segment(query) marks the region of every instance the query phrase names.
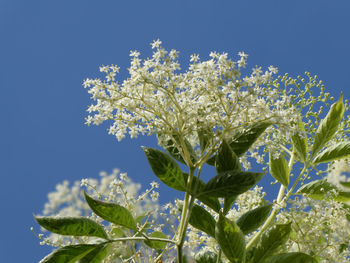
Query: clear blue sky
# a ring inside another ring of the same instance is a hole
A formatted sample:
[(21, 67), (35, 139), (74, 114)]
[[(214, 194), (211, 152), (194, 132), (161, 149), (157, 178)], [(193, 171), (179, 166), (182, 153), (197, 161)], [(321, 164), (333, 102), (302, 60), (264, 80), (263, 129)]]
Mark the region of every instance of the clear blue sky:
[[(190, 53), (199, 53), (204, 59), (213, 50), (235, 54), (240, 50), (249, 54), (248, 67), (276, 65), (281, 73), (288, 72), (294, 75), (309, 71), (323, 79), (327, 89), (337, 98), (343, 90), (345, 98), (350, 98), (350, 48), (350, 4), (349, 0), (327, 1), (316, 0), (300, 1), (277, 1), (189, 0), (185, 1), (151, 0), (101, 0), (97, 1), (79, 0), (0, 0), (0, 80), (1, 98), (0, 107), (1, 127), (0, 132), (1, 218), (0, 256), (2, 262), (36, 262), (48, 253), (48, 249), (39, 245), (37, 240), (29, 230), (30, 226), (38, 227), (33, 220), (32, 213), (39, 213), (47, 199), (47, 193), (53, 190), (56, 184), (66, 179), (72, 181), (87, 177), (97, 177), (99, 171), (105, 170), (109, 172), (115, 167), (128, 172), (135, 182), (148, 183), (154, 179), (139, 145), (155, 146), (155, 138), (145, 137), (135, 140), (126, 139), (120, 143), (106, 132), (107, 126), (89, 127), (84, 126), (85, 111), (90, 102), (89, 96), (81, 85), (84, 78), (100, 76), (97, 67), (103, 64), (117, 64), (124, 70), (129, 64), (129, 51), (137, 49), (146, 55), (150, 54), (149, 42), (160, 37), (166, 48), (179, 50), (182, 63), (187, 63)], [(163, 186), (160, 191), (162, 203), (174, 197), (174, 192)], [(126, 75), (121, 73), (120, 78), (124, 79)]]

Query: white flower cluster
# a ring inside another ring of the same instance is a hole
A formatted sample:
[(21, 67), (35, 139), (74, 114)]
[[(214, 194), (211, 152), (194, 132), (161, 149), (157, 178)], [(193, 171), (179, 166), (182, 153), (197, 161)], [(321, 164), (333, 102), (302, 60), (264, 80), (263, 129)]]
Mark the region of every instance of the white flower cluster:
[[(125, 207), (132, 213), (135, 218), (139, 216), (148, 216), (149, 223), (153, 224), (157, 218), (159, 208), (158, 199), (159, 194), (154, 190), (160, 186), (156, 182), (152, 182), (150, 188), (140, 194), (141, 185), (133, 182), (125, 173), (119, 173), (119, 169), (114, 169), (110, 175), (105, 172), (100, 172), (100, 180), (90, 178), (77, 181), (70, 187), (68, 181), (58, 184), (55, 191), (48, 194), (48, 201), (45, 205), (42, 213), (44, 216), (71, 217), (84, 216), (101, 223), (101, 219), (95, 215), (91, 214), (91, 210), (84, 199), (83, 191), (80, 186), (86, 186), (86, 191), (88, 195), (96, 199), (101, 199), (107, 202), (112, 202), (117, 203)], [(91, 238), (79, 238), (67, 237), (51, 233), (45, 239), (41, 233), (40, 237), (42, 240), (41, 244), (48, 244), (57, 247), (90, 241), (91, 243)], [(106, 225), (106, 231), (113, 235), (113, 225)], [(155, 223), (153, 227), (159, 227)]]
[(173, 49), (169, 52), (161, 47), (161, 41), (157, 40), (151, 44), (154, 51), (152, 58), (143, 60), (139, 58), (140, 53), (136, 51), (131, 52), (131, 65), (129, 69), (130, 76), (120, 84), (115, 78), (119, 69), (116, 65), (100, 67), (100, 71), (106, 73), (106, 79), (85, 79), (84, 88), (89, 88), (89, 92), (96, 103), (90, 106), (88, 110), (90, 114), (85, 123), (98, 125), (107, 120), (112, 120), (113, 124), (109, 127), (109, 133), (114, 135), (121, 141), (128, 132), (131, 138), (135, 138), (140, 134), (150, 135), (156, 133), (160, 138), (160, 144), (175, 134), (187, 139), (195, 149), (199, 144), (197, 132), (202, 126), (213, 132), (214, 143), (219, 136), (230, 137), (250, 124), (265, 121), (270, 121), (278, 126), (281, 134), (292, 134), (296, 128), (293, 124), (299, 116), (289, 97), (272, 84), (273, 76), (278, 70), (271, 66), (264, 73), (260, 67), (256, 67), (250, 75), (242, 76), (241, 69), (246, 66), (247, 55), (240, 51), (238, 61), (233, 61), (228, 58), (228, 54), (212, 52), (209, 60), (201, 62), (198, 55), (192, 55), (188, 71), (180, 72), (180, 66), (177, 59), (179, 53)]
[(348, 176), (345, 174), (348, 174), (349, 176), (350, 170), (350, 164), (348, 159), (343, 159), (335, 161), (329, 166), (327, 176), (327, 181), (339, 187), (343, 188), (340, 182), (344, 182), (348, 181)]
[(303, 252), (319, 259), (321, 263), (348, 263), (350, 258), (349, 244), (350, 240), (350, 224), (346, 217), (349, 211), (345, 209), (343, 204), (332, 200), (331, 198), (327, 200), (314, 200), (307, 197), (303, 197), (299, 199), (290, 200), (291, 208), (287, 211), (281, 212), (278, 216), (278, 221), (283, 223), (292, 222), (292, 230), (291, 237), (283, 249), (289, 252)]

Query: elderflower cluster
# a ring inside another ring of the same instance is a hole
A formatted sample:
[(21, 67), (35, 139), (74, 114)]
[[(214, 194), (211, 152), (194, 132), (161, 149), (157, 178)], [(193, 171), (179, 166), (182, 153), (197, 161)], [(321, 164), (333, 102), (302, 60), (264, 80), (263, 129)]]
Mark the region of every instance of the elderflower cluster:
[(287, 222), (292, 222), (292, 232), (290, 238), (283, 248), (284, 252), (303, 252), (315, 257), (322, 263), (348, 263), (350, 256), (349, 246), (350, 238), (350, 224), (347, 218), (348, 210), (344, 208), (343, 204), (335, 201), (330, 197), (324, 200), (314, 200), (305, 196), (299, 199), (290, 200), (291, 208), (287, 211), (281, 212), (277, 217), (278, 222), (286, 223)]
[[(255, 67), (250, 75), (243, 75), (242, 70), (246, 65), (247, 55), (242, 52), (238, 53), (239, 58), (236, 62), (229, 58), (227, 53), (211, 52), (209, 60), (201, 61), (198, 55), (192, 55), (188, 71), (180, 71), (177, 50), (166, 51), (161, 45), (161, 41), (157, 40), (152, 43), (153, 53), (151, 58), (142, 60), (138, 51), (131, 51), (131, 65), (129, 69), (130, 77), (120, 83), (115, 79), (119, 69), (116, 65), (100, 67), (100, 71), (106, 74), (106, 79), (86, 79), (83, 87), (88, 88), (92, 98), (96, 103), (91, 105), (88, 109), (89, 114), (85, 123), (98, 125), (107, 120), (113, 121), (109, 129), (109, 133), (116, 136), (119, 141), (129, 134), (132, 139), (141, 134), (151, 135), (157, 133), (160, 145), (164, 145), (167, 140), (172, 139), (174, 134), (188, 140), (195, 149), (199, 144), (198, 131), (203, 128), (211, 132), (213, 144), (226, 137), (230, 138), (236, 133), (254, 123), (268, 121), (278, 127), (277, 136), (289, 136), (297, 131), (296, 121), (300, 116), (289, 95), (282, 91), (277, 84), (272, 81), (278, 70), (271, 66), (264, 72), (261, 67)], [(269, 136), (263, 136), (258, 144), (270, 146), (272, 142)]]
[[(116, 203), (125, 207), (132, 213), (134, 217), (142, 216), (147, 219), (149, 223), (155, 227), (159, 227), (156, 223), (159, 208), (158, 201), (158, 194), (156, 190), (159, 186), (157, 182), (152, 182), (150, 188), (140, 194), (141, 185), (133, 182), (125, 173), (120, 173), (118, 169), (114, 169), (112, 173), (101, 172), (99, 180), (92, 178), (85, 178), (80, 181), (76, 181), (70, 186), (68, 181), (58, 184), (55, 191), (48, 194), (48, 202), (44, 205), (43, 216), (72, 217), (83, 216), (91, 219), (101, 224), (102, 219), (95, 215), (91, 214), (91, 210), (85, 200), (81, 187), (85, 187), (85, 190), (88, 195), (96, 199), (101, 199), (106, 202), (111, 202)], [(87, 242), (91, 242), (93, 238), (83, 237), (77, 238), (64, 236), (51, 233), (46, 238), (40, 233), (41, 244), (47, 244), (55, 247), (59, 247), (67, 245)], [(113, 225), (106, 225), (105, 230), (113, 236)]]
[(350, 173), (350, 164), (348, 159), (340, 159), (342, 160), (333, 161), (335, 162), (331, 163), (328, 169), (327, 177), (327, 181), (341, 188), (343, 188), (343, 186), (339, 183), (342, 182), (348, 182), (348, 176), (346, 175)]

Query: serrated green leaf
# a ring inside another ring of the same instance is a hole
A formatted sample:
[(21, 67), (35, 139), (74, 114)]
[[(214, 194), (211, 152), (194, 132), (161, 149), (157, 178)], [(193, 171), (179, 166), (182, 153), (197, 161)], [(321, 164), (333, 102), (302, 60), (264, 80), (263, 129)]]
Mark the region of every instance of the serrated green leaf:
[(84, 192), (85, 198), (89, 206), (95, 214), (99, 216), (103, 219), (116, 225), (118, 225), (126, 227), (135, 231), (136, 229), (136, 223), (130, 212), (125, 208), (117, 204), (113, 203), (109, 203), (94, 199), (89, 196)]
[(100, 245), (82, 258), (77, 262), (80, 263), (99, 263), (106, 258), (111, 247), (111, 244), (109, 243), (105, 243)]
[(154, 174), (165, 184), (173, 189), (181, 191), (185, 191), (186, 187), (186, 183), (184, 179), (183, 173), (178, 165), (171, 157), (159, 150), (147, 147), (143, 147), (143, 149)]
[(54, 233), (62, 235), (81, 236), (91, 236), (103, 238), (108, 240), (108, 237), (102, 226), (95, 222), (87, 218), (81, 217), (46, 217), (38, 216), (34, 217), (39, 224), (46, 229)]
[[(161, 250), (165, 248), (166, 244), (166, 242), (158, 241), (154, 241), (144, 240), (145, 244), (152, 248), (157, 250)], [(163, 233), (158, 231), (154, 231), (150, 236), (150, 237), (159, 238), (167, 239), (167, 236)]]
[(273, 256), (267, 260), (267, 263), (316, 263), (316, 260), (312, 257), (304, 253), (298, 252), (289, 252), (291, 253), (286, 253), (278, 254)]
[(228, 171), (233, 170), (242, 171), (242, 169), (239, 160), (237, 156), (226, 141), (224, 140), (223, 139), (216, 155), (215, 164), (216, 169), (217, 173), (219, 173)]
[(302, 135), (298, 133), (292, 136), (292, 139), (293, 149), (296, 154), (296, 155), (301, 162), (303, 163), (306, 161), (307, 157), (307, 138), (305, 132), (304, 123), (301, 121), (297, 124), (300, 132), (303, 133)]
[(264, 223), (268, 216), (271, 210), (272, 206), (272, 204), (262, 206), (249, 211), (242, 215), (236, 222), (237, 224), (245, 235), (250, 233), (256, 230)]
[(318, 200), (323, 200), (327, 194), (331, 191), (335, 191), (337, 193), (334, 197), (333, 200), (340, 202), (343, 202), (350, 201), (350, 192), (341, 191), (341, 190), (334, 185), (328, 182), (327, 182), (325, 178), (324, 180), (316, 180), (304, 185), (300, 188), (299, 189), (296, 194), (307, 194), (310, 198)]
[(233, 222), (228, 219), (220, 212), (218, 221), (215, 228), (215, 238), (224, 254), (230, 262), (241, 263), (245, 263), (245, 255), (246, 251), (245, 246), (245, 239), (244, 235), (238, 226)]
[(192, 226), (204, 232), (213, 237), (215, 237), (215, 226), (216, 222), (215, 220), (210, 213), (206, 211), (203, 207), (200, 206), (195, 204), (192, 209), (190, 217), (189, 222)]
[(232, 138), (232, 142), (230, 144), (231, 149), (235, 152), (238, 157), (240, 157), (244, 155), (255, 142), (263, 133), (267, 128), (273, 124), (272, 122), (260, 122), (253, 124), (245, 129), (244, 131), (238, 133)]
[(337, 144), (326, 149), (315, 157), (314, 162), (315, 163), (321, 163), (330, 162), (336, 160), (343, 159), (349, 157), (350, 157), (350, 142), (342, 142)]
[[(260, 122), (251, 125), (247, 127), (244, 131), (239, 132), (235, 134), (229, 143), (229, 144), (231, 148), (237, 156), (238, 157), (239, 157), (243, 156), (256, 141), (263, 133), (267, 128), (273, 124), (272, 122)], [(214, 166), (215, 164), (216, 155), (215, 155), (208, 159), (206, 163), (210, 165)]]
[(58, 249), (54, 251), (41, 260), (39, 263), (74, 263), (82, 258), (86, 255), (91, 252), (99, 246), (100, 245), (95, 245), (86, 244), (82, 245), (76, 245), (66, 246)]
[[(218, 198), (204, 194), (200, 196), (198, 196), (203, 190), (204, 189), (206, 184), (200, 179), (196, 178), (198, 177), (193, 177), (193, 181), (191, 187), (192, 188), (188, 190), (188, 192), (195, 196), (200, 201), (218, 213), (221, 208), (221, 206), (219, 201)], [(188, 175), (187, 173), (183, 173), (184, 179), (187, 183)], [(194, 193), (194, 188), (196, 185), (198, 181), (198, 184), (196, 193)], [(186, 189), (182, 190), (185, 191), (185, 190)]]
[[(195, 258), (195, 262), (198, 263), (217, 263), (217, 257), (218, 257), (216, 253), (209, 251), (204, 252), (206, 253), (201, 253), (196, 255)], [(224, 262), (220, 259), (219, 263), (220, 263)]]
[[(173, 140), (168, 140), (165, 145), (164, 148), (170, 155), (178, 161), (184, 164), (186, 164), (186, 163), (176, 145), (177, 143), (177, 145), (181, 145), (181, 143), (178, 135), (174, 134), (173, 135), (173, 139), (176, 140), (176, 144), (175, 144)], [(183, 139), (187, 150), (190, 155), (191, 160), (194, 164), (197, 160), (197, 157), (195, 152), (193, 148), (186, 138)]]
[(274, 159), (273, 156), (273, 155), (270, 151), (269, 158), (269, 160), (270, 172), (273, 177), (282, 184), (286, 187), (288, 187), (289, 183), (289, 170), (287, 162), (283, 156), (283, 155), (280, 154), (278, 158)]
[(277, 224), (266, 231), (262, 235), (256, 247), (252, 248), (254, 252), (253, 253), (253, 257), (251, 261), (253, 263), (263, 263), (268, 257), (273, 255), (279, 248), (282, 245), (288, 240), (289, 235), (291, 231), (291, 223), (286, 224)]
[(228, 198), (244, 193), (257, 183), (261, 179), (265, 173), (250, 172), (236, 171), (227, 171), (220, 174), (214, 177), (208, 182), (203, 190), (199, 195), (203, 195), (203, 194), (216, 197), (224, 197)]
[(332, 105), (328, 113), (324, 119), (322, 119), (317, 129), (314, 140), (312, 150), (312, 159), (318, 153), (335, 134), (338, 128), (340, 122), (344, 114), (345, 108), (344, 109), (343, 99), (343, 95), (341, 94), (340, 98), (337, 102)]
[(237, 195), (231, 197), (225, 198), (224, 199), (223, 214), (226, 215), (229, 211), (231, 208), (237, 197)]

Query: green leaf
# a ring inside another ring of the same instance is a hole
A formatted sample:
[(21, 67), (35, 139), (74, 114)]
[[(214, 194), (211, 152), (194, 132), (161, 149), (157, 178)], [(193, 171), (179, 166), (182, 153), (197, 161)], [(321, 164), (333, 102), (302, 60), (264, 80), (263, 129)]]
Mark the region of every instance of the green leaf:
[(350, 156), (350, 142), (341, 142), (326, 149), (315, 157), (314, 162), (315, 163), (323, 163), (341, 159), (346, 158)]
[(231, 196), (233, 197), (224, 198), (223, 214), (226, 215), (229, 211), (231, 208), (237, 197), (238, 196)]
[(197, 134), (199, 139), (200, 147), (203, 153), (212, 143), (213, 133), (212, 131), (213, 130), (208, 127), (202, 122), (197, 122)]
[(346, 182), (340, 181), (339, 183), (343, 186), (347, 188), (350, 188), (350, 182)]
[(288, 187), (289, 183), (289, 170), (287, 162), (281, 153), (277, 159), (275, 159), (273, 158), (273, 154), (270, 152), (269, 156), (269, 160), (270, 172), (273, 177), (282, 184), (286, 187)]
[(312, 257), (306, 254), (299, 252), (291, 252), (289, 253), (284, 253), (275, 255), (268, 259), (267, 263), (311, 263), (316, 263), (316, 260)]
[(241, 263), (245, 262), (245, 252), (246, 254), (245, 245), (245, 239), (244, 235), (238, 226), (233, 222), (228, 219), (221, 213), (219, 213), (219, 218), (215, 228), (215, 237), (222, 251), (230, 262)]
[(228, 198), (244, 193), (257, 183), (261, 179), (265, 173), (250, 172), (236, 171), (227, 171), (220, 174), (214, 177), (208, 182), (203, 190), (198, 196), (205, 194), (210, 196), (219, 197), (224, 197)]
[[(186, 164), (186, 163), (176, 145), (177, 144), (181, 146), (181, 142), (179, 136), (175, 134), (173, 134), (173, 137), (175, 141), (176, 139), (176, 144), (175, 144), (173, 140), (168, 140), (164, 148), (170, 155), (178, 161), (184, 164)], [(197, 157), (195, 152), (193, 148), (186, 138), (183, 139), (187, 150), (190, 155), (190, 158), (193, 163), (194, 163), (197, 161)]]
[[(164, 249), (167, 243), (166, 242), (158, 241), (153, 241), (145, 240), (144, 243), (150, 247), (157, 250), (161, 250)], [(150, 237), (159, 238), (167, 239), (167, 236), (163, 233), (158, 231), (154, 231), (150, 236)]]
[(171, 157), (164, 153), (156, 149), (145, 147), (143, 149), (154, 174), (165, 184), (173, 189), (181, 191), (185, 191), (186, 187), (186, 183), (184, 179), (183, 173), (178, 165)]
[(225, 140), (223, 140), (218, 150), (215, 161), (215, 165), (217, 173), (225, 172), (228, 171), (233, 170), (242, 171), (242, 169), (238, 158), (234, 152)]
[(322, 180), (316, 180), (304, 185), (300, 188), (296, 194), (307, 194), (310, 198), (318, 200), (323, 200), (327, 194), (331, 191), (335, 191), (337, 193), (335, 197), (332, 199), (339, 202), (343, 202), (350, 201), (350, 192), (347, 192), (339, 190), (336, 186), (330, 183), (325, 179)]
[(116, 228), (116, 227), (112, 229), (110, 233), (113, 238), (119, 238), (126, 237), (126, 236), (124, 232), (124, 231), (119, 228)]
[(253, 124), (245, 129), (244, 131), (238, 133), (232, 138), (232, 142), (230, 144), (231, 149), (235, 152), (238, 157), (240, 157), (244, 155), (254, 143), (262, 134), (267, 128), (273, 124), (272, 122), (260, 122)]
[(105, 220), (113, 223), (113, 224), (122, 226), (126, 227), (135, 231), (136, 229), (136, 223), (130, 212), (125, 208), (117, 204), (113, 203), (109, 203), (98, 200), (96, 200), (90, 197), (84, 192), (85, 198), (89, 206), (95, 214), (99, 216)]
[[(231, 140), (229, 144), (231, 148), (237, 156), (238, 157), (239, 157), (243, 156), (256, 141), (263, 133), (267, 128), (273, 124), (272, 122), (259, 122), (249, 126), (243, 131), (236, 133)], [(211, 165), (215, 165), (215, 161), (216, 157), (215, 155), (213, 156), (207, 160), (207, 164)]]
[[(217, 257), (218, 257), (216, 253), (209, 251), (204, 252), (206, 253), (200, 253), (195, 256), (195, 262), (198, 263), (217, 263)], [(220, 258), (220, 263), (222, 263), (222, 261)]]
[(78, 263), (99, 263), (106, 258), (111, 247), (111, 244), (109, 243), (103, 243), (82, 258), (80, 259)]
[(266, 231), (262, 235), (257, 245), (253, 250), (253, 254), (252, 263), (263, 263), (267, 258), (275, 253), (279, 248), (282, 245), (288, 240), (291, 229), (291, 223), (286, 224), (277, 224)]
[[(220, 202), (219, 202), (218, 198), (203, 194), (205, 195), (198, 196), (198, 194), (202, 192), (205, 187), (206, 184), (201, 180), (196, 177), (193, 177), (191, 188), (188, 192), (193, 195), (196, 196), (197, 199), (206, 205), (214, 210), (214, 211), (219, 212), (221, 208)], [(188, 175), (187, 173), (183, 173), (184, 179), (187, 183)], [(198, 182), (198, 185), (197, 190), (195, 195), (194, 193), (194, 188), (197, 182)], [(185, 190), (186, 189), (182, 190), (185, 191)]]
[(256, 230), (264, 223), (268, 216), (271, 210), (273, 204), (269, 204), (269, 205), (262, 206), (249, 211), (242, 215), (236, 222), (237, 224), (245, 235), (250, 233)]
[(342, 99), (343, 101), (343, 94), (341, 94), (340, 98), (337, 102), (332, 105), (328, 113), (324, 119), (322, 119), (318, 127), (316, 132), (312, 149), (312, 158), (318, 153), (335, 134), (338, 128), (340, 122), (344, 114), (344, 105)]
[(297, 125), (298, 125), (299, 131), (304, 134), (302, 135), (301, 135), (298, 133), (292, 136), (292, 139), (293, 149), (297, 156), (299, 160), (303, 163), (306, 161), (307, 157), (307, 138), (305, 132), (304, 124), (301, 120)]
[(99, 245), (95, 245), (86, 244), (82, 245), (76, 245), (66, 246), (58, 249), (51, 253), (40, 261), (39, 263), (74, 263), (79, 260), (83, 258), (86, 255), (91, 252), (95, 249), (99, 247)]
[(192, 226), (204, 232), (213, 237), (215, 237), (215, 226), (216, 222), (212, 215), (208, 212), (204, 208), (200, 206), (195, 204), (192, 209), (190, 217), (189, 222)]
[(46, 229), (54, 233), (63, 235), (80, 236), (93, 236), (108, 239), (108, 237), (102, 226), (95, 222), (89, 219), (82, 217), (44, 217), (38, 216), (34, 217), (39, 224)]

